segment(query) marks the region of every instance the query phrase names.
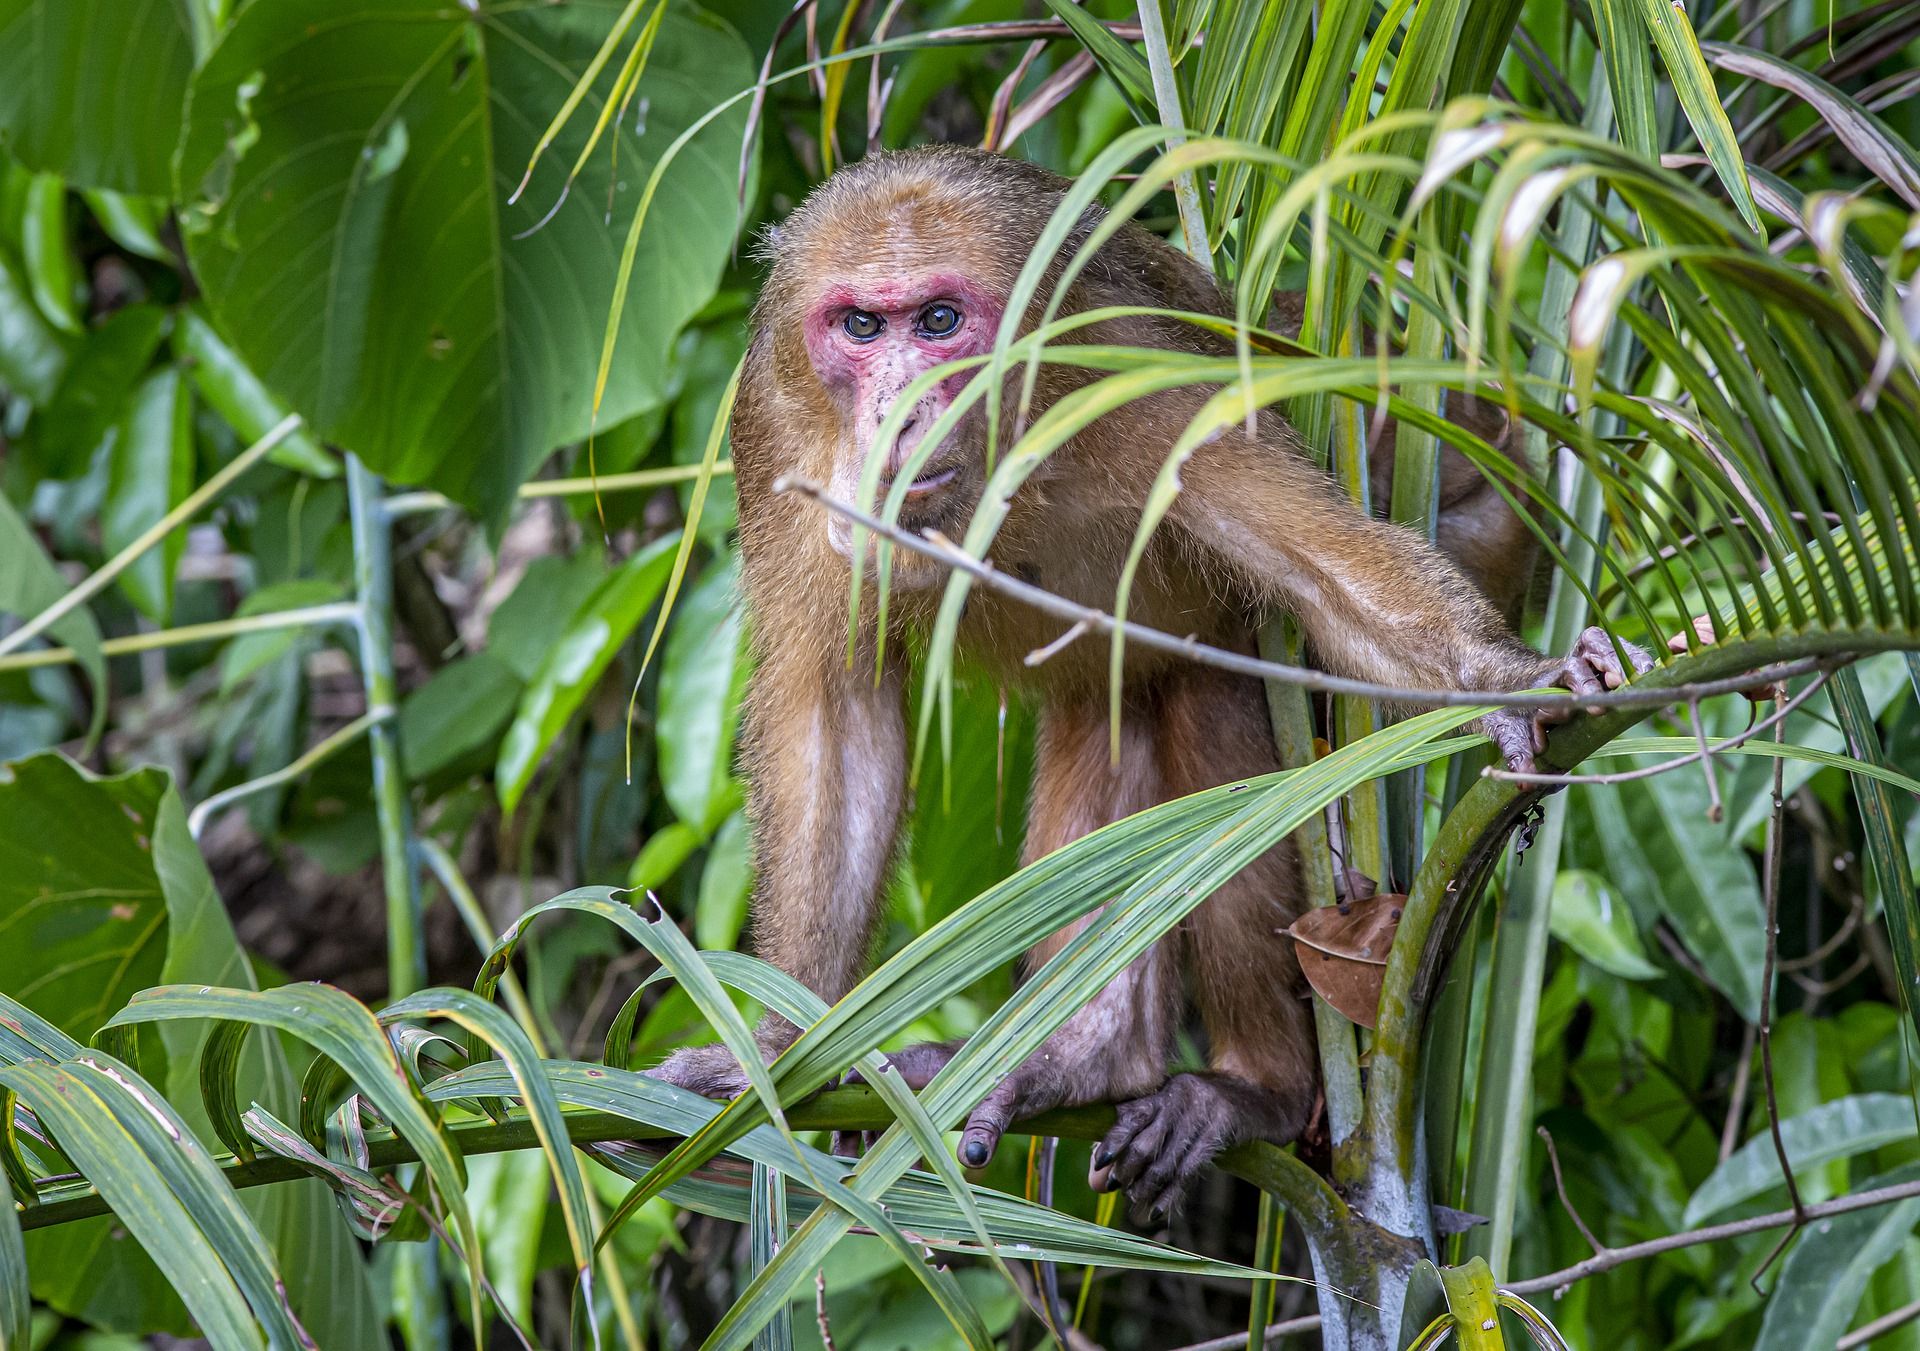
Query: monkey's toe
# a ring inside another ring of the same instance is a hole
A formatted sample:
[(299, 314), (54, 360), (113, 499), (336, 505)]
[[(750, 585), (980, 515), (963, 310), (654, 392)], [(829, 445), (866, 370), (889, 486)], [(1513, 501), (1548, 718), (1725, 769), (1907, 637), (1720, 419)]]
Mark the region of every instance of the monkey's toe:
[(1162, 1221), (1179, 1208), (1197, 1178), (1233, 1135), (1237, 1115), (1234, 1103), (1206, 1076), (1183, 1073), (1149, 1097), (1120, 1105), (1115, 1125), (1095, 1149), (1089, 1181), (1095, 1191), (1126, 1191), (1131, 1219), (1142, 1228)]
[(644, 1072), (648, 1075), (708, 1098), (732, 1099), (749, 1090), (750, 1081), (737, 1058), (723, 1045), (714, 1045), (684, 1048), (675, 1052), (659, 1065)]

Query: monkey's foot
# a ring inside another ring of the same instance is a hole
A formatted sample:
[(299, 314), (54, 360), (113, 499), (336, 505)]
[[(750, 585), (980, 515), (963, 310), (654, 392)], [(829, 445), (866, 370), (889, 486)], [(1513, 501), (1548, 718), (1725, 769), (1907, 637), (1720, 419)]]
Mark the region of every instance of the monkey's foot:
[(683, 1048), (674, 1052), (661, 1064), (646, 1071), (648, 1075), (708, 1098), (732, 1099), (746, 1092), (750, 1086), (750, 1080), (733, 1052), (721, 1043), (703, 1046)]
[[(917, 1092), (925, 1089), (936, 1075), (951, 1059), (962, 1043), (957, 1040), (949, 1043), (922, 1043), (895, 1051), (881, 1053), (888, 1064), (910, 1088)], [(847, 1072), (844, 1082), (851, 1085), (865, 1084), (866, 1080), (855, 1067)]]
[(1142, 1227), (1165, 1218), (1179, 1207), (1202, 1170), (1228, 1145), (1260, 1137), (1283, 1145), (1297, 1137), (1305, 1122), (1305, 1104), (1291, 1104), (1285, 1095), (1222, 1073), (1185, 1073), (1174, 1076), (1156, 1094), (1119, 1105), (1116, 1124), (1093, 1151), (1089, 1182), (1095, 1192), (1126, 1190), (1131, 1218)]
[[(1602, 627), (1591, 626), (1583, 632), (1568, 655), (1540, 673), (1542, 682), (1570, 690), (1577, 695), (1595, 694), (1621, 688), (1629, 678), (1613, 640)], [(1529, 710), (1504, 708), (1482, 719), (1482, 725), (1514, 772), (1535, 773), (1535, 755), (1545, 750), (1549, 728), (1572, 716), (1568, 707)], [(1643, 649), (1622, 639), (1618, 646), (1625, 652), (1635, 674), (1642, 674), (1654, 667), (1653, 657)]]

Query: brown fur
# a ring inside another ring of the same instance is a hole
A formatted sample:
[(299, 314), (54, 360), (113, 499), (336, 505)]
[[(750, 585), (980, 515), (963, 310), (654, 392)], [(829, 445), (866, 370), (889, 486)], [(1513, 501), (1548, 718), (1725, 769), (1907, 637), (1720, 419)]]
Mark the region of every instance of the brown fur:
[[(745, 573), (759, 663), (748, 701), (745, 742), (758, 866), (755, 924), (759, 951), (833, 1001), (864, 973), (903, 806), (902, 672), (890, 667), (876, 686), (871, 658), (844, 665), (848, 562), (818, 510), (773, 488), (783, 474), (847, 483), (857, 442), (886, 409), (856, 406), (820, 372), (804, 324), (825, 286), (878, 287), (940, 271), (1003, 299), (1067, 185), (1037, 168), (991, 154), (947, 148), (878, 156), (844, 170), (817, 190), (776, 235), (732, 432)], [(1198, 1165), (1236, 1137), (1290, 1138), (1302, 1128), (1316, 1089), (1311, 1023), (1285, 928), (1299, 903), (1298, 860), (1288, 841), (1246, 869), (1064, 1027), (972, 1116), (961, 1155), (978, 1163), (1015, 1116), (1067, 1103), (1137, 1098), (1102, 1151), (1112, 1178), (1146, 1206), (1170, 1207)], [(1131, 618), (1247, 651), (1260, 611), (1277, 605), (1298, 614), (1321, 661), (1334, 670), (1410, 686), (1517, 688), (1560, 669), (1510, 637), (1499, 612), (1452, 563), (1413, 534), (1358, 512), (1304, 456), (1283, 420), (1263, 414), (1253, 438), (1236, 432), (1204, 445), (1183, 469), (1184, 489), (1156, 536), (1132, 592)], [(1034, 693), (1044, 707), (1026, 854), (1035, 859), (1117, 818), (1192, 791), (1277, 768), (1259, 684), (1129, 646), (1119, 760), (1108, 761), (1107, 642), (1083, 637), (1031, 669), (1022, 658), (1061, 636), (1061, 624), (984, 588), (973, 589), (959, 636), (967, 657)], [(1015, 495), (990, 552), (996, 565), (1085, 604), (1108, 607), (1139, 513), (1163, 458), (1211, 390), (1162, 393), (1107, 416), (1054, 453)], [(1160, 239), (1126, 225), (1074, 282), (1063, 313), (1125, 303), (1230, 313), (1210, 277)], [(1485, 582), (1524, 571), (1510, 516), (1487, 510), (1484, 483), (1461, 460), (1444, 469), (1442, 536)], [(978, 409), (957, 435), (961, 478), (902, 522), (962, 535), (984, 482), (984, 427)], [(1105, 322), (1076, 339), (1211, 354), (1232, 350), (1219, 336), (1160, 317)], [(896, 550), (893, 622), (923, 623), (938, 602), (943, 568)], [(1207, 1026), (1211, 1071), (1163, 1083), (1186, 986)], [(739, 1073), (721, 1051), (680, 1054), (660, 1072), (704, 1091), (738, 1091)], [(1048, 365), (1033, 416), (1091, 376)], [(943, 1056), (903, 1057), (908, 1077), (924, 1081)], [(777, 1021), (764, 1033), (772, 1050), (793, 1034)], [(1057, 951), (1064, 934), (1036, 949), (1035, 963)]]

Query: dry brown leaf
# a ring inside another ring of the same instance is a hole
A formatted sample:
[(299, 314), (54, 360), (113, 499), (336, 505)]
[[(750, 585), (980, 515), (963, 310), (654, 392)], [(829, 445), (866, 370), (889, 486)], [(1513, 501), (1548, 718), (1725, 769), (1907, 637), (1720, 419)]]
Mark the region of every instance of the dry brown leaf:
[(1382, 893), (1367, 898), (1312, 910), (1300, 916), (1286, 932), (1293, 938), (1302, 970), (1313, 989), (1344, 1017), (1368, 1029), (1375, 1027), (1386, 962), (1406, 901), (1404, 894)]

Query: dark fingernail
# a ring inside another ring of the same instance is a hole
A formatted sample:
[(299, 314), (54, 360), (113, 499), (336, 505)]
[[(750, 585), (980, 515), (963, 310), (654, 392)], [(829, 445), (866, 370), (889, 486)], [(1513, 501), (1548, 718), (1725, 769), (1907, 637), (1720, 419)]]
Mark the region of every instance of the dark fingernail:
[(1116, 1151), (1102, 1144), (1095, 1151), (1092, 1162), (1095, 1168), (1105, 1168), (1111, 1165), (1116, 1156)]
[(963, 1147), (964, 1160), (971, 1166), (979, 1167), (984, 1165), (989, 1159), (989, 1149), (983, 1141), (977, 1140), (966, 1141)]

